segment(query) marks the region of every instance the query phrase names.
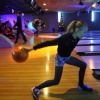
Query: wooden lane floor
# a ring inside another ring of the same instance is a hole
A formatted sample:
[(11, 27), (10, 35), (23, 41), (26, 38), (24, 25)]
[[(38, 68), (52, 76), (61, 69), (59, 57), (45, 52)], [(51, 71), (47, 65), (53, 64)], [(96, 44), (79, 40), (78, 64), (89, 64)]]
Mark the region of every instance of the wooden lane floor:
[(99, 58), (100, 60), (100, 55), (97, 56), (93, 55), (91, 56), (81, 56), (82, 59), (87, 63), (91, 70), (92, 69), (100, 69), (100, 65)]
[[(12, 48), (4, 48), (0, 49), (0, 100), (33, 100), (31, 90), (31, 88), (49, 79), (53, 79), (54, 73), (54, 63), (57, 46), (53, 46), (44, 48), (34, 51), (34, 50), (30, 52), (27, 61), (26, 61), (22, 63), (18, 63), (13, 60), (11, 54)], [(78, 74), (79, 68), (69, 65), (65, 65), (61, 81), (59, 85), (46, 88), (42, 89), (41, 92), (40, 99), (38, 100), (88, 100), (99, 100), (100, 98), (100, 81), (95, 79), (92, 75), (92, 70), (91, 70), (88, 65), (87, 68), (84, 82), (90, 85), (94, 90), (92, 93), (84, 92), (80, 91), (80, 93), (77, 89), (78, 78)], [(34, 39), (27, 41), (29, 42), (25, 45), (26, 44), (22, 45), (20, 40), (18, 45), (24, 46), (28, 48), (30, 48), (35, 44), (39, 43), (43, 41), (49, 40), (49, 38), (37, 37), (34, 38)], [(73, 51), (72, 54), (72, 56), (74, 56), (82, 60), (80, 56), (77, 55), (75, 51)]]
[(100, 45), (96, 45), (96, 46), (91, 45), (89, 46), (76, 46), (75, 48), (76, 52), (100, 52)]
[(83, 36), (82, 40), (100, 40), (100, 31), (99, 30), (95, 31), (97, 30), (93, 31), (88, 31), (84, 37)]
[(85, 46), (77, 46), (74, 50), (78, 53), (76, 54), (80, 55), (81, 58), (87, 63), (91, 70), (92, 69), (100, 69), (100, 60), (99, 62), (100, 56), (100, 45), (95, 45), (97, 46), (93, 45), (89, 45)]
[(83, 39), (79, 41), (78, 45), (76, 46), (75, 50), (81, 57), (90, 67), (92, 69), (100, 69), (100, 65), (99, 67), (100, 63), (99, 61), (100, 57), (100, 40), (99, 35), (100, 37), (100, 31), (91, 31), (87, 33), (85, 37), (85, 40), (83, 36)]
[(77, 45), (78, 46), (96, 46), (96, 45), (100, 46), (100, 40), (80, 40)]

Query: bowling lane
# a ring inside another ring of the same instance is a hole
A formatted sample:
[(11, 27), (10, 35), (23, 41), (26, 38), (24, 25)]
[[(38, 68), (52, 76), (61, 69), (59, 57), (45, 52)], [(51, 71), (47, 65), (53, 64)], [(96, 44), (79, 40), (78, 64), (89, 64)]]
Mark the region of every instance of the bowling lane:
[(86, 62), (90, 69), (100, 69), (100, 46), (78, 46), (75, 48), (75, 52), (76, 51), (78, 55), (80, 55), (81, 58)]
[(100, 60), (99, 62), (100, 56), (100, 31), (91, 31), (87, 33), (82, 39), (83, 40), (80, 40), (74, 50), (78, 53), (76, 54), (79, 54), (81, 58), (85, 61), (90, 68), (91, 69), (100, 69)]
[(100, 40), (80, 40), (77, 45), (78, 46), (87, 46), (92, 45), (92, 46), (96, 45), (100, 45)]
[(81, 56), (82, 59), (87, 63), (91, 70), (92, 69), (100, 69), (100, 60), (99, 62), (100, 56)]
[(100, 45), (96, 46), (90, 45), (92, 46), (76, 46), (74, 50), (77, 52), (100, 52)]
[(86, 33), (86, 35), (81, 39), (84, 40), (100, 40), (100, 31), (95, 31), (97, 30), (93, 31), (90, 31)]

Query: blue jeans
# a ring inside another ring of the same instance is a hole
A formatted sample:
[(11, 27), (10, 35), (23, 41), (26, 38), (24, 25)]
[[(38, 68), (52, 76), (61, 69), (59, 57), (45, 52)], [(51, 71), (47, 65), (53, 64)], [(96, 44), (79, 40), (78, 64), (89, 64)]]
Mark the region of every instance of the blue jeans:
[(64, 64), (70, 59), (70, 55), (69, 57), (61, 57), (60, 55), (56, 54), (55, 61), (55, 65), (58, 66), (64, 66)]
[(80, 86), (84, 84), (84, 78), (86, 67), (86, 63), (76, 58), (71, 56), (67, 57), (61, 57), (61, 56), (57, 54), (55, 58), (55, 62), (56, 66), (55, 67), (55, 74), (53, 79), (52, 80), (48, 80), (37, 86), (36, 87), (36, 88), (41, 89), (47, 87), (53, 86), (54, 85), (58, 85), (61, 79), (62, 74), (63, 70), (63, 68), (64, 64), (68, 64), (76, 66), (80, 68), (79, 71), (79, 75), (78, 73), (79, 76), (78, 85), (80, 85)]

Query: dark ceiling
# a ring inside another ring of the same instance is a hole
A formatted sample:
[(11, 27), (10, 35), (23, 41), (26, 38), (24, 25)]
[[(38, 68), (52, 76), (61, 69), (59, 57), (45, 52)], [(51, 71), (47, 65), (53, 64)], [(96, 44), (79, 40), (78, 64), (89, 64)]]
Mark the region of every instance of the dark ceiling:
[(33, 12), (33, 11), (25, 1), (26, 0), (0, 0), (0, 14), (11, 14), (12, 13), (12, 9), (16, 11), (16, 10), (24, 13), (28, 13)]
[[(97, 0), (32, 0), (35, 1), (37, 3), (40, 8), (42, 8), (42, 11), (45, 11), (45, 9), (48, 9), (48, 12), (51, 12), (49, 11), (54, 12), (60, 11), (65, 12), (72, 12), (79, 11), (81, 9), (86, 9), (90, 7), (91, 7), (91, 5)], [(32, 13), (37, 12), (38, 14), (38, 11), (33, 8), (34, 7), (30, 5), (31, 0), (0, 0), (0, 14), (10, 14), (12, 13), (12, 9), (15, 10), (20, 11), (22, 13)], [(83, 5), (80, 5), (79, 2), (82, 1), (83, 3)], [(45, 6), (42, 4), (44, 3), (48, 4)]]

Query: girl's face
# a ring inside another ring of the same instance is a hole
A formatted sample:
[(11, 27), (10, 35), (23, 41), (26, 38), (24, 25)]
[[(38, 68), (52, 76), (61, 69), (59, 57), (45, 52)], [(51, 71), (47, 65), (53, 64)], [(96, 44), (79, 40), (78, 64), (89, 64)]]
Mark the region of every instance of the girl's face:
[(77, 32), (77, 36), (79, 39), (83, 39), (82, 38), (86, 33), (88, 29), (88, 28), (84, 26), (85, 27), (80, 28)]

